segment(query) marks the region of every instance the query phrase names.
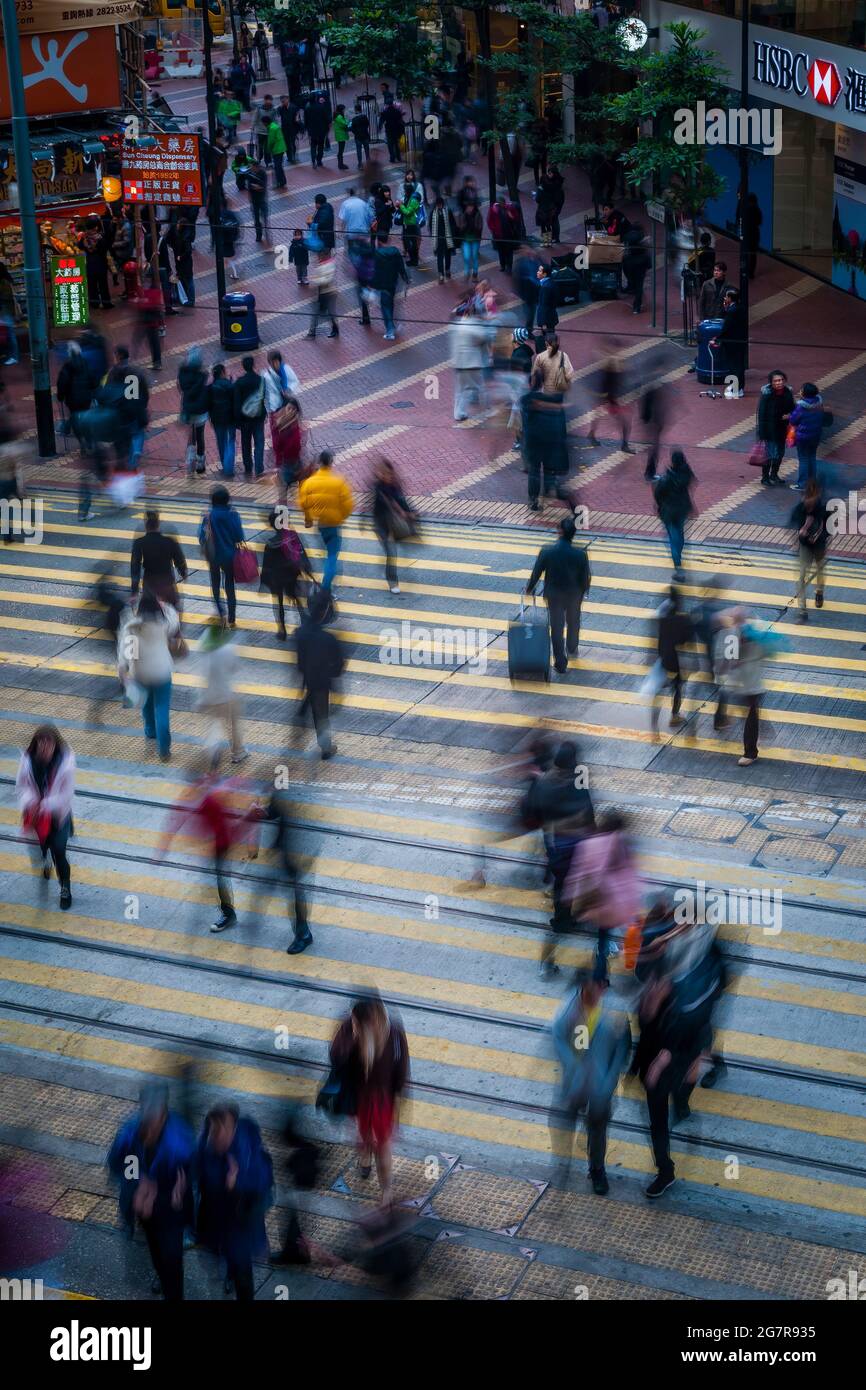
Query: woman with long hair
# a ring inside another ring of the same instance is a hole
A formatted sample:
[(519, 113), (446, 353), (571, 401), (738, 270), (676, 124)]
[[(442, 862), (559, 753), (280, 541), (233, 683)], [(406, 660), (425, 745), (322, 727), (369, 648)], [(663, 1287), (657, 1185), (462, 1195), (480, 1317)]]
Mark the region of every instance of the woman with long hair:
[(595, 833), (583, 837), (576, 846), (565, 882), (563, 898), (572, 904), (572, 914), (592, 923), (599, 931), (595, 973), (601, 979), (607, 979), (607, 957), (610, 951), (610, 938), (614, 932), (626, 930), (636, 918), (641, 906), (641, 880), (634, 851), (627, 833), (627, 818), (620, 811), (610, 810), (598, 817)]
[(52, 860), (60, 883), (60, 908), (67, 911), (71, 905), (70, 868), (66, 853), (67, 843), (73, 830), (72, 811), (75, 771), (75, 756), (53, 725), (43, 725), (36, 729), (30, 742), (21, 756), (16, 781), (16, 791), (24, 829), (35, 833), (42, 856), (42, 870), (45, 880), (50, 877)]
[(414, 533), (416, 523), (415, 514), (406, 498), (401, 480), (392, 462), (383, 456), (377, 463), (374, 470), (372, 496), (372, 512), (374, 529), (385, 554), (385, 576), (391, 593), (400, 594), (396, 564), (397, 554), (397, 542)]
[(375, 1161), (384, 1207), (391, 1203), (392, 1169), (392, 1142), (397, 1123), (398, 1102), (409, 1081), (409, 1060), (406, 1036), (400, 1024), (391, 1019), (380, 997), (373, 995), (357, 1001), (338, 1029), (330, 1048), (331, 1066), (340, 1072), (346, 1091), (354, 1095), (359, 1138), (359, 1171), (362, 1178), (368, 1178)]
[(173, 665), (172, 646), (177, 644), (180, 634), (180, 623), (177, 611), (148, 592), (144, 592), (135, 611), (128, 610), (128, 615), (118, 631), (118, 670), (128, 692), (136, 691), (140, 697), (145, 737), (156, 742), (162, 762), (169, 762), (171, 744), (170, 717)]

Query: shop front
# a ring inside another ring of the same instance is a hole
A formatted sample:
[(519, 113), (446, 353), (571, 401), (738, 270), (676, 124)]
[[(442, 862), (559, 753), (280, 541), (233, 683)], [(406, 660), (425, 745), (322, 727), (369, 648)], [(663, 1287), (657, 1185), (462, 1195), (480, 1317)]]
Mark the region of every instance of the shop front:
[[(860, 297), (866, 297), (866, 56), (861, 48), (843, 47), (769, 24), (769, 16), (763, 24), (749, 24), (749, 99), (752, 106), (781, 112), (782, 148), (773, 156), (754, 148), (750, 154), (749, 187), (757, 196), (762, 213), (762, 248)], [(704, 32), (703, 46), (716, 52), (727, 71), (733, 105), (738, 104), (741, 81), (741, 23), (699, 6), (649, 0), (642, 13), (650, 26), (659, 26), (659, 44), (666, 47), (671, 41), (663, 26), (687, 19)], [(738, 149), (716, 145), (707, 149), (708, 162), (725, 178), (725, 192), (706, 207), (708, 222), (735, 235), (739, 178)]]

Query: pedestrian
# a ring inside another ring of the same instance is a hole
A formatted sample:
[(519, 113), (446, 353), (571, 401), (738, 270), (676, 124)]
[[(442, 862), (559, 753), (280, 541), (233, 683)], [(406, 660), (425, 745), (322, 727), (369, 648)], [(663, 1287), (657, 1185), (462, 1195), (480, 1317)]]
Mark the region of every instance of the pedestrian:
[(384, 130), (387, 143), (389, 162), (393, 164), (401, 162), (401, 143), (405, 134), (405, 124), (401, 108), (397, 102), (393, 99), (385, 104), (379, 117), (379, 131)]
[(123, 345), (117, 345), (113, 351), (114, 362), (106, 377), (106, 385), (117, 393), (117, 404), (121, 417), (127, 449), (125, 464), (129, 470), (134, 471), (138, 469), (143, 450), (148, 419), (150, 388), (144, 373), (131, 363), (129, 349)]
[(337, 146), (338, 169), (342, 170), (349, 169), (344, 159), (344, 154), (350, 133), (349, 123), (346, 116), (346, 108), (344, 104), (338, 104), (335, 109), (333, 126), (335, 139)]
[(275, 829), (275, 836), (270, 851), (285, 874), (292, 892), (293, 900), (293, 938), (286, 950), (289, 955), (300, 954), (314, 942), (309, 926), (307, 905), (303, 889), (301, 867), (306, 855), (302, 857), (298, 850), (297, 822), (299, 817), (298, 809), (283, 790), (271, 790), (267, 803), (255, 805), (250, 812), (250, 818), (255, 822), (272, 822)]
[(658, 472), (662, 438), (669, 422), (671, 401), (669, 387), (662, 381), (648, 383), (641, 398), (639, 413), (641, 422), (645, 425), (650, 436), (649, 447), (644, 474), (644, 479), (649, 482), (659, 482), (661, 476)]
[(269, 40), (263, 24), (259, 21), (252, 37), (252, 49), (257, 63), (257, 75), (259, 79), (270, 79), (269, 48)]
[(195, 701), (195, 711), (206, 714), (212, 722), (212, 733), (208, 739), (208, 746), (214, 750), (214, 760), (219, 744), (219, 731), (223, 727), (227, 734), (232, 764), (240, 764), (250, 756), (243, 746), (241, 715), (241, 704), (236, 688), (240, 663), (236, 634), (218, 622), (207, 627), (198, 645), (205, 685)]
[(449, 329), (449, 340), (451, 360), (454, 372), (454, 406), (453, 417), (456, 423), (470, 418), (468, 412), (470, 400), (476, 400), (481, 411), (486, 408), (485, 383), (485, 373), (489, 363), (489, 345), (492, 335), (490, 328), (474, 310), (474, 305), (468, 304), (465, 296), (461, 296), (455, 309), (452, 313)]
[(267, 355), (267, 365), (263, 374), (265, 394), (264, 402), (270, 426), (272, 448), (276, 451), (274, 417), (288, 401), (295, 399), (295, 392), (300, 388), (300, 382), (295, 372), (284, 360), (281, 352), (277, 349), (271, 349)]
[(464, 278), (467, 283), (471, 280), (476, 283), (478, 279), (480, 245), (483, 227), (481, 212), (477, 204), (472, 202), (467, 202), (463, 210), (458, 214), (456, 219), (458, 234), (460, 238), (464, 269)]
[[(629, 412), (622, 402), (622, 398), (625, 392), (625, 374), (621, 358), (614, 344), (611, 344), (603, 365), (597, 373), (593, 384), (595, 393), (600, 399), (604, 412), (619, 424), (621, 432), (621, 451), (630, 454), (635, 453), (629, 444), (630, 421)], [(597, 446), (595, 411), (592, 413), (587, 443), (591, 446)]]
[(393, 202), (390, 186), (386, 184), (380, 183), (372, 195), (372, 200), (374, 215), (374, 221), (371, 231), (375, 228), (377, 238), (390, 234), (396, 215), (396, 208)]
[(276, 114), (272, 95), (268, 92), (261, 102), (256, 103), (250, 134), (252, 139), (255, 143), (255, 151), (258, 159), (269, 165), (271, 160), (267, 150), (267, 142), (268, 126), (271, 120), (275, 118)]
[(276, 189), (283, 189), (287, 187), (287, 181), (283, 163), (287, 153), (287, 147), (280, 122), (274, 114), (265, 118), (265, 142), (264, 146), (266, 160), (273, 166)]
[(254, 357), (247, 355), (242, 358), (243, 373), (233, 382), (233, 395), (234, 417), (240, 429), (241, 446), (244, 474), (247, 479), (264, 477), (264, 424), (266, 416), (265, 393), (265, 384), (262, 376), (255, 371)]
[(301, 406), (296, 397), (289, 395), (271, 418), (271, 434), (275, 458), (277, 498), (280, 502), (287, 503), (289, 490), (299, 480), (302, 464), (304, 441), (304, 431)]
[(728, 289), (725, 293), (723, 301), (723, 324), (717, 338), (713, 339), (709, 345), (715, 349), (722, 348), (725, 373), (735, 377), (737, 384), (736, 395), (741, 399), (745, 394), (746, 357), (748, 342), (748, 317), (739, 302), (739, 295), (736, 290)]
[(263, 548), (259, 590), (269, 591), (273, 602), (277, 639), (284, 642), (287, 638), (285, 607), (286, 599), (295, 604), (300, 622), (301, 613), (299, 587), (302, 575), (313, 581), (313, 573), (307, 553), (296, 531), (286, 524), (280, 510), (272, 509), (268, 517), (268, 525), (273, 529)]
[(299, 486), (298, 503), (304, 514), (306, 527), (317, 524), (326, 552), (322, 581), (322, 589), (330, 591), (336, 574), (342, 540), (341, 527), (353, 510), (354, 502), (351, 490), (343, 477), (333, 471), (334, 456), (330, 450), (323, 450), (318, 457), (318, 468)]
[(310, 228), (310, 237), (316, 250), (333, 252), (336, 244), (335, 217), (334, 208), (323, 193), (317, 193), (314, 200), (315, 210), (307, 219), (307, 224)]
[(487, 217), (487, 225), (491, 233), (493, 247), (499, 258), (500, 270), (511, 275), (515, 251), (519, 243), (521, 218), (519, 206), (510, 200), (506, 194), (500, 194), (490, 207)]
[(217, 104), (216, 111), (217, 118), (229, 142), (233, 143), (237, 137), (237, 128), (240, 121), (242, 106), (236, 95), (228, 92), (224, 92)]
[(108, 281), (108, 265), (109, 243), (102, 225), (98, 216), (92, 215), (86, 218), (76, 238), (81, 252), (85, 257), (88, 292), (88, 301), (91, 308), (100, 308), (108, 311), (113, 308)]
[(273, 1202), (273, 1164), (255, 1120), (241, 1115), (236, 1103), (222, 1102), (213, 1106), (206, 1116), (196, 1152), (195, 1168), (199, 1197), (197, 1228), (198, 1243), (205, 1246), (226, 1262), (226, 1287), (233, 1285), (237, 1301), (253, 1302), (255, 1291), (252, 1262), (267, 1260), (268, 1246), (264, 1215)]
[(544, 581), (544, 595), (548, 610), (555, 669), (560, 675), (567, 670), (569, 658), (576, 657), (578, 652), (582, 603), (591, 585), (591, 570), (586, 546), (574, 544), (576, 526), (573, 516), (567, 516), (560, 524), (558, 537), (555, 543), (541, 548), (526, 587), (526, 593), (532, 595), (539, 582)]
[(228, 76), (228, 82), (231, 89), (248, 114), (251, 110), (251, 97), (254, 80), (253, 70), (246, 55), (242, 54), (230, 66)]
[(551, 162), (546, 172), (542, 176), (539, 186), (544, 196), (549, 202), (551, 206), (550, 222), (551, 244), (558, 244), (560, 240), (560, 217), (565, 199), (565, 182), (555, 163)]
[(231, 168), (234, 175), (238, 192), (245, 192), (247, 185), (246, 181), (250, 162), (245, 146), (238, 146), (231, 164)]
[(135, 610), (130, 609), (118, 632), (118, 672), (127, 689), (127, 696), (141, 707), (146, 740), (155, 740), (161, 761), (169, 762), (171, 754), (170, 710), (172, 687), (173, 660), (172, 651), (181, 642), (179, 617), (175, 608), (146, 591), (142, 595)]
[(552, 1034), (555, 1053), (561, 1069), (559, 1089), (550, 1116), (551, 1149), (558, 1157), (566, 1175), (572, 1158), (575, 1130), (580, 1116), (584, 1118), (587, 1132), (588, 1176), (595, 1194), (601, 1196), (608, 1194), (609, 1186), (605, 1168), (607, 1136), (614, 1096), (631, 1054), (631, 1036), (627, 1016), (606, 1007), (606, 984), (587, 969), (575, 971), (571, 993), (553, 1021)]
[(178, 373), (177, 383), (181, 396), (181, 422), (188, 427), (189, 432), (186, 453), (187, 476), (202, 475), (206, 472), (205, 442), (205, 426), (208, 420), (208, 387), (207, 374), (202, 365), (202, 353), (200, 348), (194, 347), (189, 349)]
[(586, 768), (578, 763), (578, 747), (571, 739), (559, 744), (548, 767), (543, 768), (530, 782), (521, 807), (524, 828), (542, 830), (553, 911), (540, 953), (539, 976), (548, 980), (560, 972), (555, 958), (557, 936), (572, 929), (571, 902), (564, 897), (565, 883), (576, 847), (594, 827), (593, 805), (586, 781)]
[(286, 147), (286, 154), (289, 164), (297, 164), (297, 143), (301, 129), (299, 118), (299, 109), (289, 95), (284, 93), (281, 97), (277, 113)]
[(221, 585), (225, 588), (228, 627), (233, 628), (236, 623), (236, 596), (234, 572), (234, 561), (238, 547), (246, 542), (239, 512), (231, 505), (230, 494), (224, 486), (218, 486), (211, 492), (211, 505), (200, 524), (198, 537), (202, 552), (209, 566), (212, 593), (215, 607), (220, 618), (225, 617), (221, 597)]
[(193, 224), (181, 216), (169, 235), (174, 256), (178, 288), (178, 296), (182, 295), (184, 306), (195, 307), (195, 289), (193, 259), (193, 246), (195, 231)]
[(541, 388), (546, 394), (566, 395), (574, 377), (574, 369), (569, 358), (561, 347), (558, 335), (554, 332), (547, 334), (545, 350), (534, 357), (531, 367), (531, 375), (541, 375)]
[(410, 267), (418, 267), (422, 231), (426, 218), (422, 194), (417, 185), (413, 185), (412, 181), (407, 176), (402, 199), (398, 201), (397, 212), (402, 228), (402, 237), (405, 257)]
[(330, 727), (330, 696), (343, 671), (345, 663), (340, 642), (326, 626), (333, 610), (332, 595), (326, 586), (312, 592), (294, 639), (298, 669), (304, 692), (298, 711), (298, 717), (302, 722), (308, 711), (311, 715), (322, 760), (328, 760), (336, 754)]
[[(160, 284), (163, 298), (164, 314), (168, 316), (176, 316), (178, 312), (173, 306), (178, 278), (174, 257), (172, 229), (169, 222), (159, 224), (156, 249), (156, 258)], [(151, 235), (147, 231), (144, 240), (144, 256), (147, 263), (152, 263)]]
[(816, 474), (816, 458), (825, 416), (823, 400), (815, 383), (805, 382), (802, 387), (790, 416), (788, 436), (796, 446), (799, 468), (796, 482), (791, 484), (792, 490), (802, 491)]
[(135, 334), (137, 343), (143, 339), (149, 350), (151, 358), (151, 370), (158, 371), (162, 369), (162, 335), (164, 331), (164, 305), (161, 289), (154, 287), (142, 287), (135, 301), (137, 317)]
[(358, 170), (370, 157), (370, 125), (369, 118), (364, 112), (360, 103), (355, 104), (354, 113), (349, 124), (349, 128), (355, 143)]
[[(350, 187), (346, 198), (339, 208), (338, 216), (346, 237), (346, 251), (354, 270), (358, 273), (360, 259), (370, 255), (370, 239), (374, 218), (374, 212), (368, 200), (358, 195), (354, 187)], [(363, 318), (364, 301), (361, 300)]]
[(440, 285), (451, 278), (451, 262), (453, 253), (458, 242), (458, 234), (454, 215), (441, 196), (437, 196), (430, 217), (430, 234), (433, 245)]
[(727, 280), (727, 264), (722, 261), (716, 261), (713, 266), (711, 277), (704, 281), (701, 288), (699, 300), (699, 322), (724, 317), (724, 297), (731, 287)]
[(820, 610), (824, 604), (825, 565), (828, 540), (827, 518), (828, 510), (822, 496), (820, 485), (815, 477), (808, 481), (802, 498), (793, 509), (789, 524), (796, 530), (799, 565), (799, 579), (797, 593), (799, 604), (799, 620), (802, 624), (808, 621), (807, 602), (808, 581), (814, 576), (816, 586), (815, 595), (815, 607)]
[(793, 393), (787, 382), (787, 375), (777, 368), (768, 374), (767, 384), (762, 387), (758, 402), (756, 420), (756, 438), (761, 452), (762, 486), (783, 485), (778, 473), (784, 454), (790, 417), (795, 405)]
[(558, 499), (569, 503), (569, 497), (563, 486), (569, 470), (569, 444), (563, 397), (560, 393), (550, 394), (544, 392), (542, 374), (536, 373), (531, 377), (529, 389), (522, 398), (520, 442), (528, 479), (528, 506), (533, 511), (541, 510), (541, 495), (548, 496), (555, 491)]
[(297, 280), (300, 287), (306, 286), (308, 282), (308, 270), (310, 255), (309, 250), (304, 239), (304, 234), (301, 228), (294, 228), (293, 236), (289, 249), (289, 263), (295, 266)]
[(395, 310), (395, 298), (399, 279), (403, 280), (407, 295), (410, 281), (403, 258), (398, 248), (391, 245), (389, 234), (378, 231), (373, 274), (373, 288), (378, 294), (385, 330), (383, 337), (385, 341), (393, 341), (396, 337)]
[(60, 889), (59, 909), (66, 911), (71, 907), (71, 872), (67, 854), (68, 841), (73, 832), (72, 808), (74, 795), (76, 762), (74, 754), (53, 725), (42, 725), (36, 729), (27, 747), (21, 754), (16, 777), (16, 796), (24, 830), (35, 834), (42, 859), (42, 873), (45, 880), (49, 879), (53, 862)]
[(539, 297), (538, 271), (541, 265), (538, 255), (528, 247), (523, 247), (519, 252), (513, 266), (513, 280), (515, 292), (523, 303), (525, 311), (525, 328), (528, 334), (532, 334)]
[(240, 813), (237, 807), (238, 786), (236, 782), (220, 779), (215, 768), (211, 767), (205, 774), (195, 777), (186, 790), (183, 801), (173, 808), (168, 827), (154, 853), (154, 859), (158, 861), (165, 857), (173, 840), (183, 826), (192, 820), (195, 838), (207, 844), (213, 864), (221, 916), (210, 927), (212, 933), (220, 933), (237, 925), (237, 914), (234, 907), (231, 881), (228, 870), (228, 862), (235, 846), (249, 829), (248, 817)]
[(331, 122), (331, 114), (327, 99), (322, 93), (310, 101), (305, 110), (304, 117), (305, 127), (309, 137), (311, 161), (313, 167), (322, 168), (325, 147)]
[(180, 613), (182, 605), (176, 583), (186, 581), (188, 574), (186, 558), (176, 536), (163, 533), (160, 528), (160, 516), (157, 510), (151, 509), (145, 512), (145, 532), (134, 539), (131, 550), (131, 598), (134, 603), (141, 588)]
[(683, 610), (681, 592), (672, 584), (667, 596), (656, 612), (658, 661), (648, 677), (652, 696), (650, 726), (653, 737), (658, 738), (659, 711), (662, 693), (668, 686), (673, 694), (669, 728), (680, 728), (686, 722), (680, 715), (683, 681), (680, 660), (681, 649), (693, 640), (695, 635), (695, 625), (691, 616)]
[(336, 315), (336, 292), (335, 288), (336, 270), (336, 258), (333, 250), (325, 249), (317, 252), (315, 260), (309, 274), (309, 282), (316, 291), (316, 296), (312, 303), (312, 311), (307, 338), (315, 338), (320, 319), (330, 319), (331, 327), (328, 337), (333, 338), (339, 337), (340, 330)]
[(606, 981), (608, 973), (607, 958), (618, 949), (613, 939), (615, 933), (623, 935), (637, 918), (641, 908), (641, 881), (634, 851), (627, 833), (627, 817), (611, 808), (599, 816), (594, 833), (583, 836), (575, 847), (563, 890), (564, 900), (570, 904), (573, 919), (584, 919), (598, 930), (598, 942), (594, 970), (596, 977)]
[(747, 706), (743, 734), (743, 755), (737, 762), (743, 767), (751, 765), (758, 757), (760, 702), (764, 692), (763, 677), (766, 658), (772, 650), (768, 632), (750, 620), (745, 609), (738, 607), (720, 613), (714, 651), (714, 666), (719, 684), (719, 696), (714, 718), (714, 728), (719, 732), (731, 726), (726, 707), (732, 699)]
[(261, 243), (265, 240), (269, 240), (269, 211), (267, 193), (268, 183), (266, 170), (259, 158), (255, 157), (250, 159), (244, 175), (247, 193), (254, 221), (256, 242)]
[(672, 450), (671, 463), (665, 474), (654, 487), (654, 497), (658, 514), (668, 535), (675, 576), (680, 577), (682, 573), (682, 556), (685, 539), (685, 523), (696, 511), (691, 496), (691, 490), (696, 480), (682, 450)]
[(417, 522), (416, 515), (406, 497), (403, 485), (392, 462), (383, 456), (375, 465), (371, 509), (374, 528), (385, 556), (385, 577), (391, 593), (400, 594), (399, 582), (396, 564), (398, 542), (415, 533)]
[(397, 1123), (399, 1103), (409, 1083), (409, 1059), (406, 1035), (401, 1025), (390, 1017), (381, 999), (377, 995), (358, 1000), (340, 1026), (330, 1047), (331, 1064), (355, 1099), (359, 1141), (358, 1169), (361, 1179), (369, 1178), (374, 1160), (380, 1186), (382, 1207), (389, 1206), (392, 1199), (392, 1142)]
[(758, 202), (757, 195), (751, 191), (747, 196), (742, 210), (741, 233), (747, 252), (747, 273), (750, 280), (754, 278), (756, 273), (758, 252), (760, 246), (761, 230), (763, 215)]
[(622, 272), (625, 278), (628, 292), (632, 297), (632, 313), (636, 315), (641, 313), (643, 306), (644, 283), (652, 262), (646, 243), (643, 226), (633, 224), (625, 235), (624, 242), (625, 247), (622, 264)]
[(609, 237), (623, 239), (630, 225), (628, 219), (622, 211), (614, 207), (612, 203), (607, 202), (602, 205), (601, 218), (602, 228)]
[(72, 431), (80, 442), (81, 438), (79, 420), (80, 415), (89, 410), (92, 404), (95, 386), (90, 370), (78, 343), (71, 340), (67, 345), (67, 356), (60, 369), (57, 380), (56, 391), (58, 400), (61, 406), (68, 414)]
[(214, 433), (220, 465), (214, 472), (224, 478), (233, 478), (235, 469), (236, 423), (234, 408), (233, 381), (228, 377), (224, 363), (215, 363), (212, 369), (212, 379), (207, 388), (207, 411)]
[(120, 1184), (119, 1204), (121, 1219), (129, 1235), (133, 1236), (136, 1220), (141, 1224), (162, 1295), (166, 1301), (182, 1301), (184, 1296), (183, 1255), (185, 1230), (192, 1224), (192, 1165), (195, 1148), (194, 1136), (184, 1120), (168, 1108), (168, 1092), (166, 1086), (149, 1084), (142, 1089), (139, 1112), (119, 1128), (107, 1157), (107, 1167)]

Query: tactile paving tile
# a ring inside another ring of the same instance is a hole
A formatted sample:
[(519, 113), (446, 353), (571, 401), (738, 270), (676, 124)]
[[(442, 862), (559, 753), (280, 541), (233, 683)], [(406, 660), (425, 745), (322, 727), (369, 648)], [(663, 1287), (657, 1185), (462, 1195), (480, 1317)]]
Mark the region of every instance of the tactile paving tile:
[[(637, 1262), (655, 1268), (676, 1269), (697, 1279), (748, 1287), (778, 1297), (824, 1297), (827, 1279), (851, 1267), (852, 1254), (828, 1246), (806, 1243), (722, 1223), (715, 1223), (652, 1207), (609, 1201), (548, 1189), (521, 1230), (520, 1241), (543, 1241)], [(696, 1286), (694, 1296), (700, 1296), (700, 1286)]]
[(432, 1245), (418, 1272), (418, 1280), (411, 1296), (416, 1299), (471, 1300), (503, 1299), (509, 1297), (525, 1269), (526, 1260), (520, 1256), (511, 1256), (472, 1248), (456, 1241), (440, 1240)]
[(85, 1218), (88, 1223), (93, 1223), (120, 1228), (123, 1224), (120, 1217), (117, 1198), (109, 1197), (98, 1200), (96, 1204)]
[(669, 834), (683, 837), (714, 842), (732, 841), (747, 828), (747, 821), (742, 815), (685, 808), (676, 813), (670, 820), (667, 827)]
[(799, 874), (808, 873), (807, 863), (828, 867), (836, 861), (839, 852), (830, 844), (817, 838), (768, 837), (758, 856), (758, 860), (768, 865), (778, 862), (794, 865)]
[(92, 1194), (73, 1190), (69, 1190), (63, 1196), (51, 1209), (51, 1215), (77, 1221), (84, 1221), (102, 1199)]
[[(395, 1155), (393, 1159), (393, 1186), (395, 1202), (423, 1199), (432, 1192), (446, 1170), (446, 1166), (440, 1159), (438, 1175), (429, 1178), (425, 1176), (426, 1164), (424, 1160), (415, 1160)], [(362, 1198), (375, 1198), (380, 1192), (374, 1164), (369, 1178), (362, 1179), (358, 1170), (356, 1153), (352, 1153), (351, 1161), (344, 1166), (341, 1175), (352, 1195)]]
[(531, 1182), (508, 1178), (474, 1169), (457, 1166), (447, 1178), (437, 1193), (433, 1204), (437, 1216), (445, 1222), (454, 1222), (471, 1227), (494, 1231), (520, 1225), (538, 1199), (538, 1190)]
[(37, 1128), (43, 1132), (90, 1142), (109, 1143), (120, 1124), (131, 1112), (131, 1103), (109, 1096), (77, 1090), (52, 1083), (41, 1083), (25, 1077), (0, 1074), (0, 1106), (6, 1123)]
[(566, 1269), (533, 1261), (512, 1295), (513, 1300), (562, 1301), (624, 1300), (628, 1301), (647, 1300), (657, 1301), (670, 1300), (686, 1300), (686, 1296), (654, 1287), (615, 1280), (578, 1270)]

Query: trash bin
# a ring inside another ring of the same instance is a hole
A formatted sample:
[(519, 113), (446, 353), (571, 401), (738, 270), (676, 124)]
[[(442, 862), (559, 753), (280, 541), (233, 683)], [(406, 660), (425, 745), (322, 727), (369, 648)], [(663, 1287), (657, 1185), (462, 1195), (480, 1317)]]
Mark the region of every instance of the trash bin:
[(223, 347), (229, 350), (236, 351), (255, 349), (259, 347), (260, 343), (255, 307), (256, 303), (254, 294), (247, 292), (226, 293), (222, 300), (221, 329), (221, 342)]
[(721, 351), (709, 348), (710, 341), (718, 336), (723, 326), (723, 319), (709, 319), (699, 322), (696, 335), (697, 343), (696, 374), (699, 381), (706, 384), (716, 384), (724, 380), (723, 356)]

